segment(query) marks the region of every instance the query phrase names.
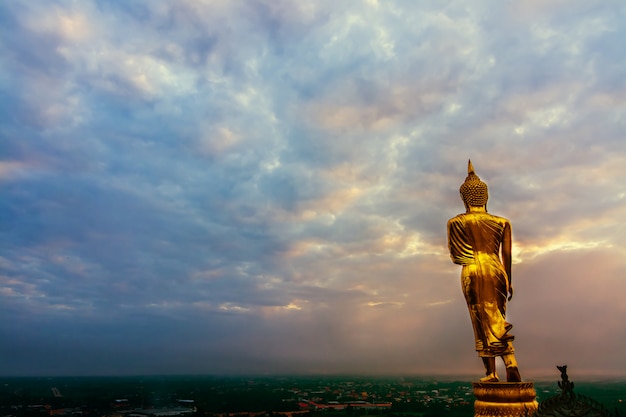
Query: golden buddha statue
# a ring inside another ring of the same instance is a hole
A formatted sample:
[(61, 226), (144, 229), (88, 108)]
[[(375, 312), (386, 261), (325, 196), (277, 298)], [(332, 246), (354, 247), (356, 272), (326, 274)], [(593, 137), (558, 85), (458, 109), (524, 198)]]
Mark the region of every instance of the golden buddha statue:
[(519, 373), (512, 343), (514, 336), (509, 333), (512, 325), (505, 320), (506, 302), (511, 300), (513, 293), (511, 282), (511, 226), (509, 220), (489, 214), (487, 210), (488, 190), (487, 186), (475, 173), (471, 161), (468, 161), (468, 177), (459, 189), (467, 211), (449, 220), (447, 225), (449, 250), (452, 261), (462, 266), (461, 278), (462, 288), (468, 307), (475, 336), (476, 350), (483, 361), (487, 375), (480, 382), (499, 382), (496, 372), (495, 358), (498, 356), (502, 358), (506, 367), (507, 382), (520, 382), (521, 378)]

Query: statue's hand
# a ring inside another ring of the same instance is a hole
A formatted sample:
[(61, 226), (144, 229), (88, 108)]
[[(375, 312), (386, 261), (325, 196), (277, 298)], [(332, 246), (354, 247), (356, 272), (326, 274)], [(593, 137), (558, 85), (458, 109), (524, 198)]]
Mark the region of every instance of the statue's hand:
[(511, 300), (513, 296), (513, 293), (514, 291), (512, 286), (509, 286), (509, 292), (508, 301), (512, 301)]

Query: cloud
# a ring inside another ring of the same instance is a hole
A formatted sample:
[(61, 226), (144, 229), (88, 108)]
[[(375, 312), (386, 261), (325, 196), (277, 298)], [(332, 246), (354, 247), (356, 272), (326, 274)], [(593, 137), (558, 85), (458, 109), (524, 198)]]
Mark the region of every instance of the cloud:
[[(0, 357), (12, 359), (3, 369), (6, 374), (229, 373), (442, 373), (471, 372), (481, 365), (472, 351), (472, 334), (458, 280), (459, 269), (448, 260), (445, 221), (463, 210), (457, 189), (465, 177), (468, 157), (490, 188), (489, 211), (510, 218), (514, 227), (516, 296), (510, 307), (522, 365), (537, 375), (563, 358), (588, 373), (615, 372), (625, 335), (618, 327), (625, 314), (616, 299), (623, 262), (624, 148), (623, 7), (620, 3), (527, 2), (523, 5), (359, 3), (227, 2), (62, 2), (0, 5), (0, 51), (4, 72), (0, 77), (1, 195), (0, 305), (2, 344)], [(600, 339), (606, 350), (602, 358), (593, 355)]]

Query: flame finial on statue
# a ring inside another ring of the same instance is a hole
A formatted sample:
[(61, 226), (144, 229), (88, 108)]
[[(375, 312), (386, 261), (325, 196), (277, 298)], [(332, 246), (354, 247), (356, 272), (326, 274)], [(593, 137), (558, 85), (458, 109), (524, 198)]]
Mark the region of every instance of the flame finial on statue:
[(460, 190), (461, 197), (467, 208), (468, 207), (486, 206), (488, 198), (488, 189), (487, 184), (480, 180), (480, 179), (475, 173), (471, 160), (468, 160), (468, 174), (463, 184), (461, 185)]
[(468, 159), (468, 175), (470, 174), (474, 174), (475, 176), (475, 172), (472, 162), (471, 164), (471, 159)]

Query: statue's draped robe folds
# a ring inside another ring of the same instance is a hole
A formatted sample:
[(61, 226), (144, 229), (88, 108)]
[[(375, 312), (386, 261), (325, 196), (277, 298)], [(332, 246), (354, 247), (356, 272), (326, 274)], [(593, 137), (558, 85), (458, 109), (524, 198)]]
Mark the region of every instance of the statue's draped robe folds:
[(476, 349), (480, 357), (499, 356), (513, 352), (512, 341), (514, 337), (508, 333), (513, 326), (505, 321), (506, 304), (509, 287), (507, 272), (500, 259), (499, 253), (502, 245), (511, 245), (511, 226), (507, 219), (483, 212), (460, 214), (448, 221), (448, 241), (451, 258), (453, 262), (462, 266), (461, 280), (463, 292), (467, 303), (475, 335)]

